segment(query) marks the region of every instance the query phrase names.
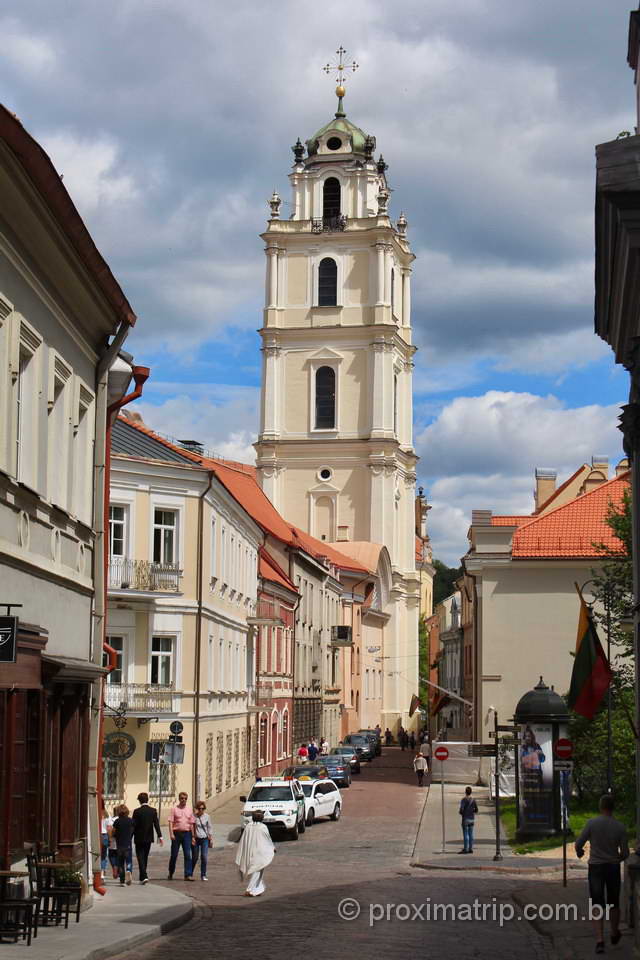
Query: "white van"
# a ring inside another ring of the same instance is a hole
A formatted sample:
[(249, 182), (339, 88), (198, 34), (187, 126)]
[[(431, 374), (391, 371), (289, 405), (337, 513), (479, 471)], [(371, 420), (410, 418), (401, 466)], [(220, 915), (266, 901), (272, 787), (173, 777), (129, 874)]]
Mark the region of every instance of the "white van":
[(286, 830), (291, 838), (297, 840), (299, 833), (303, 833), (306, 827), (305, 798), (301, 787), (297, 780), (284, 780), (280, 778), (266, 778), (256, 781), (248, 797), (242, 795), (239, 800), (244, 803), (241, 819), (242, 828), (252, 820), (253, 810), (261, 810), (264, 814), (264, 822), (267, 827), (278, 827)]

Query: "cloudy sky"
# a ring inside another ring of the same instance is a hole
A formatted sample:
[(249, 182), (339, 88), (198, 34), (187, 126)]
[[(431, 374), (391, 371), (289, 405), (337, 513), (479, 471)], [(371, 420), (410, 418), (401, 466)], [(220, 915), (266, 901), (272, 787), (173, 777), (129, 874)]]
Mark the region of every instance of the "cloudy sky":
[(0, 13), (2, 100), (45, 146), (140, 319), (127, 348), (154, 370), (139, 408), (150, 425), (170, 435), (196, 437), (225, 456), (250, 460), (256, 431), (264, 255), (258, 235), (266, 224), (268, 197), (275, 186), (286, 198), (293, 141), (310, 136), (334, 112), (333, 81), (319, 69), (341, 42), (361, 66), (349, 84), (348, 114), (376, 139), (389, 165), (393, 213), (406, 212), (414, 251), (413, 323), (419, 351), (415, 372), (415, 439), (421, 458), (419, 476), (433, 504), (429, 522), (436, 556), (453, 563), (463, 552), (471, 508), (529, 513), (535, 466), (555, 467), (561, 479), (593, 454), (622, 455), (615, 416), (627, 393), (626, 375), (612, 364), (608, 348), (593, 335), (593, 231), (594, 145), (635, 127), (633, 77), (625, 61), (630, 0), (360, 0), (301, 5), (291, 0), (235, 0), (21, 0), (8, 16)]

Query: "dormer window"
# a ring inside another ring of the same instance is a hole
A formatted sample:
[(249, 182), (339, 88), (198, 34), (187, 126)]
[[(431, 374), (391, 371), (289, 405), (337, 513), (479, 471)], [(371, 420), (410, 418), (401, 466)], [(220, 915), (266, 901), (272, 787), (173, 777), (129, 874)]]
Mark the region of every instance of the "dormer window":
[(334, 136), (327, 139), (327, 149), (334, 151), (339, 150), (342, 146), (342, 140), (338, 137)]

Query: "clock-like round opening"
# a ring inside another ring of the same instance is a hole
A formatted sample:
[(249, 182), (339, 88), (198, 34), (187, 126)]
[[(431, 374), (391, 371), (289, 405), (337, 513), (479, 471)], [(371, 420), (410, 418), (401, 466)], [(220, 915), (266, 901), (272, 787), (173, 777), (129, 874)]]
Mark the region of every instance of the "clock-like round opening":
[(327, 142), (327, 149), (334, 151), (340, 149), (342, 146), (342, 140), (338, 137), (333, 136), (329, 138)]
[(332, 477), (332, 470), (326, 467), (319, 470), (319, 478), (323, 481), (329, 481)]

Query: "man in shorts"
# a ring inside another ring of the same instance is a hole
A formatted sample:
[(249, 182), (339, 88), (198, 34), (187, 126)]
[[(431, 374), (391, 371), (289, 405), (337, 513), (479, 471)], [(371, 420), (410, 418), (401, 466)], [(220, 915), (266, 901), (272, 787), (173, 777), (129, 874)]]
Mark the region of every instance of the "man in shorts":
[(605, 906), (610, 908), (609, 917), (611, 925), (611, 944), (616, 945), (622, 936), (619, 929), (620, 913), (619, 905), (621, 882), (620, 865), (629, 855), (626, 827), (613, 816), (614, 804), (613, 796), (608, 794), (601, 797), (599, 805), (600, 815), (589, 820), (575, 843), (576, 854), (579, 858), (583, 857), (585, 842), (590, 842), (590, 850), (588, 876), (590, 900), (591, 905), (601, 907), (601, 915), (599, 919), (594, 919), (596, 938), (596, 953), (605, 953), (604, 926)]

